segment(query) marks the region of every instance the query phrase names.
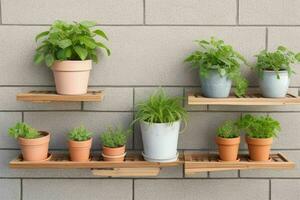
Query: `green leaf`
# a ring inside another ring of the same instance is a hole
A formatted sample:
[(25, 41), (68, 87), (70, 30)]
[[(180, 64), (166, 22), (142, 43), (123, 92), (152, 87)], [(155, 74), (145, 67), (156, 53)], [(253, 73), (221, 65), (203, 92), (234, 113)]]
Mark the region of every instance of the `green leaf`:
[(57, 45), (61, 48), (64, 49), (72, 45), (72, 41), (69, 39), (63, 39), (65, 40), (58, 41)]
[(108, 38), (105, 33), (101, 30), (97, 29), (98, 30), (93, 31), (94, 33), (106, 39), (107, 41), (108, 39)]
[(92, 21), (84, 21), (80, 22), (80, 24), (86, 27), (92, 27), (96, 26), (97, 23)]
[(45, 57), (45, 62), (48, 67), (52, 66), (55, 60), (54, 56), (51, 54), (47, 54)]
[(42, 32), (35, 37), (35, 41), (37, 42), (40, 38), (45, 36), (49, 34), (49, 31), (45, 31), (43, 32)]
[(98, 46), (105, 49), (107, 53), (107, 54), (109, 57), (111, 53), (109, 49), (110, 48), (108, 48), (103, 44), (99, 42), (95, 44), (97, 44), (97, 46)]
[(44, 59), (44, 54), (37, 52), (34, 57), (34, 61), (36, 64), (40, 64)]
[(75, 46), (74, 49), (77, 54), (80, 58), (81, 60), (85, 60), (87, 58), (88, 52), (87, 50), (79, 46)]
[(300, 53), (297, 53), (295, 56), (295, 57), (300, 63)]
[(89, 38), (85, 37), (80, 37), (79, 40), (81, 42), (85, 45), (91, 49), (95, 49), (97, 46), (96, 42)]

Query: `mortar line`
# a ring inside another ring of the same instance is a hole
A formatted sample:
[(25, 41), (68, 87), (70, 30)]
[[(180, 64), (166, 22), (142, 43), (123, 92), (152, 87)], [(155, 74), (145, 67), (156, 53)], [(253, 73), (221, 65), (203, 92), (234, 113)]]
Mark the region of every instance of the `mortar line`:
[(268, 32), (268, 27), (266, 27), (266, 32), (265, 41), (266, 39), (265, 44), (265, 50), (268, 50), (268, 34), (269, 30)]
[(21, 112), (21, 119), (23, 123), (24, 121), (24, 112)]
[(1, 25), (3, 20), (2, 19), (3, 14), (2, 13), (2, 0), (0, 0), (0, 23)]
[(271, 184), (271, 180), (269, 180), (269, 200), (273, 199), (272, 198), (272, 193)]
[(20, 200), (23, 200), (23, 178), (21, 178), (20, 181)]
[(237, 12), (236, 20), (236, 24), (239, 25), (239, 0), (236, 0)]
[(143, 25), (147, 24), (146, 23), (146, 0), (143, 0)]
[(132, 181), (132, 200), (136, 199), (135, 198), (135, 178), (133, 178)]
[[(132, 137), (132, 144), (134, 150), (135, 148), (135, 124), (132, 124), (132, 134), (133, 132)], [(132, 107), (133, 111), (132, 117), (133, 116), (132, 120), (136, 119), (135, 118), (135, 110), (134, 112), (135, 108), (135, 88), (133, 88), (133, 109)]]

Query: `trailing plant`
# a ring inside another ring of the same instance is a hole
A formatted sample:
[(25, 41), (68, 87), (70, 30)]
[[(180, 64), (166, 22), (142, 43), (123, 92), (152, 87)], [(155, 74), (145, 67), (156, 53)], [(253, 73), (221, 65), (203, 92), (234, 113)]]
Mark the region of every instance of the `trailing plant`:
[(288, 75), (291, 76), (294, 72), (292, 68), (291, 69), (291, 64), (298, 63), (300, 62), (300, 53), (295, 53), (291, 51), (285, 47), (281, 46), (279, 46), (276, 51), (272, 52), (269, 52), (265, 50), (261, 51), (258, 55), (256, 55), (257, 59), (257, 63), (255, 67), (256, 70), (262, 79), (264, 69), (265, 70), (268, 70), (275, 71), (277, 75), (277, 79), (280, 79), (279, 71), (283, 70), (287, 70), (288, 71)]
[(70, 140), (77, 141), (86, 141), (90, 139), (92, 135), (92, 133), (87, 130), (84, 126), (80, 126), (80, 127), (75, 128), (69, 132), (68, 136)]
[(278, 132), (281, 130), (280, 123), (269, 116), (253, 116), (249, 114), (246, 114), (239, 119), (237, 123), (238, 127), (245, 132), (248, 137), (255, 138), (268, 138), (277, 137)]
[(114, 128), (110, 127), (100, 135), (100, 138), (102, 142), (103, 146), (111, 148), (115, 148), (124, 146), (126, 143), (128, 138), (131, 133), (131, 131), (132, 130), (128, 129), (127, 130), (120, 127), (116, 127)]
[(37, 131), (37, 130), (33, 128), (29, 125), (25, 123), (21, 122), (19, 122), (15, 124), (16, 125), (8, 129), (9, 136), (10, 136), (14, 138), (18, 138), (19, 137), (27, 139), (33, 139), (41, 137), (41, 133)]
[(226, 121), (222, 126), (218, 128), (217, 132), (217, 136), (219, 137), (226, 138), (234, 138), (239, 137), (240, 133), (240, 132), (239, 128), (238, 128), (236, 123), (232, 121)]
[(34, 59), (35, 63), (39, 64), (44, 61), (48, 67), (52, 66), (55, 60), (86, 60), (91, 59), (95, 62), (98, 62), (97, 49), (101, 48), (106, 50), (107, 54), (110, 55), (110, 50), (101, 42), (96, 40), (95, 37), (99, 36), (107, 40), (108, 40), (107, 36), (102, 30), (98, 29), (92, 30), (92, 28), (96, 26), (96, 22), (87, 21), (68, 23), (60, 20), (56, 20), (52, 25), (48, 31), (42, 32), (35, 37), (36, 42), (41, 41), (40, 45), (37, 47), (36, 52)]
[(235, 83), (235, 93), (239, 98), (245, 95), (248, 87), (248, 83), (246, 79), (241, 75), (240, 69), (240, 65), (244, 63), (246, 64), (246, 61), (243, 56), (234, 50), (232, 46), (225, 44), (223, 40), (218, 40), (213, 37), (211, 37), (210, 41), (202, 40), (196, 40), (199, 46), (199, 50), (195, 51), (189, 56), (185, 60), (185, 62), (190, 62), (192, 65), (192, 67), (199, 70), (200, 77), (207, 77), (210, 70), (217, 70), (220, 76), (226, 76)]
[(163, 89), (159, 89), (151, 96), (150, 96), (148, 100), (137, 105), (137, 109), (136, 118), (133, 122), (140, 121), (144, 121), (150, 123), (172, 123), (179, 120), (183, 120), (185, 123), (187, 118), (187, 114), (186, 110), (182, 107), (181, 102), (181, 98), (177, 97), (171, 97), (167, 96), (167, 95)]

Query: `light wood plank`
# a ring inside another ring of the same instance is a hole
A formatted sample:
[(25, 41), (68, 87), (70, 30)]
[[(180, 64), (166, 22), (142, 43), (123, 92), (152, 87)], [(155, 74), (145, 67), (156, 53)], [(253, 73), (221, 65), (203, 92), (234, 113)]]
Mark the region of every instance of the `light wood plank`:
[(114, 168), (110, 169), (95, 169), (91, 170), (93, 174), (93, 175), (97, 176), (106, 177), (147, 177), (156, 176), (159, 174), (160, 170), (160, 168)]

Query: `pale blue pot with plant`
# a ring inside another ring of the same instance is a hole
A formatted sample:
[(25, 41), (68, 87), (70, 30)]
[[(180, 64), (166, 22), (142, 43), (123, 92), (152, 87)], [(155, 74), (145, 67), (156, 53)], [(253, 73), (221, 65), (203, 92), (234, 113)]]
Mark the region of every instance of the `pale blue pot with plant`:
[(204, 76), (200, 76), (201, 86), (201, 91), (203, 96), (211, 98), (225, 98), (229, 96), (232, 83), (232, 81), (226, 75), (222, 76), (219, 74), (217, 70), (210, 70), (207, 75), (208, 76), (202, 77)]
[[(259, 83), (261, 91), (263, 96), (269, 98), (276, 98), (285, 97), (288, 91), (290, 80), (288, 73), (288, 71), (284, 70), (276, 72), (274, 71), (264, 70), (262, 76), (259, 80)], [(278, 76), (277, 77), (277, 72), (278, 74)]]

